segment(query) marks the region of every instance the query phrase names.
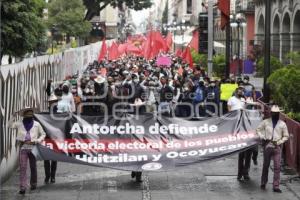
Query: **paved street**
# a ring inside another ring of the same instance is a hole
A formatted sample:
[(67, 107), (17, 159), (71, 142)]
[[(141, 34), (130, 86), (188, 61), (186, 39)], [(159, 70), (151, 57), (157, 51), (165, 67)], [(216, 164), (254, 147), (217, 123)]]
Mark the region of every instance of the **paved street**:
[(284, 190), (282, 194), (273, 193), (271, 183), (268, 184), (267, 191), (261, 191), (259, 187), (259, 182), (261, 170), (261, 156), (257, 167), (252, 165), (250, 175), (252, 180), (248, 182), (239, 182), (236, 180), (237, 160), (237, 156), (233, 156), (228, 158), (216, 161), (191, 166), (173, 171), (161, 173), (150, 173), (144, 174), (142, 183), (137, 183), (130, 178), (130, 173), (126, 172), (64, 163), (59, 163), (58, 168), (56, 183), (45, 185), (43, 182), (44, 177), (43, 170), (43, 163), (39, 161), (39, 167), (38, 188), (35, 192), (28, 191), (24, 198), (18, 194), (18, 169), (13, 175), (5, 184), (1, 186), (1, 199), (6, 200), (24, 199), (37, 200), (52, 200), (56, 199), (73, 200), (108, 200), (112, 199), (133, 200), (146, 200), (151, 199), (156, 200), (209, 199), (217, 200), (250, 199), (295, 200), (300, 199), (299, 193), (300, 185), (299, 181), (288, 182), (289, 176), (283, 176), (281, 189)]

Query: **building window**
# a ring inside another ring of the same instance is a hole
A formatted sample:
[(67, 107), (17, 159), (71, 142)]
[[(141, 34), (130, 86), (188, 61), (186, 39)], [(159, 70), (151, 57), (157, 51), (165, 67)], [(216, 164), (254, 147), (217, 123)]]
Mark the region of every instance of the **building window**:
[(192, 14), (192, 0), (186, 0), (187, 2), (187, 8), (186, 13), (188, 14)]

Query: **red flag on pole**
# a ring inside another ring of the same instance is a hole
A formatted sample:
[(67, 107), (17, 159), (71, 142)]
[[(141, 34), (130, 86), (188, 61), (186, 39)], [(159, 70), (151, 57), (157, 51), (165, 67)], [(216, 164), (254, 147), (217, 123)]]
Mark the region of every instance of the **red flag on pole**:
[[(163, 51), (167, 50), (167, 46), (166, 42), (162, 36), (160, 32), (156, 31), (154, 33), (153, 43), (153, 47), (154, 47), (156, 51), (154, 51), (159, 53), (160, 50), (165, 50)], [(156, 56), (155, 54), (154, 56)]]
[(171, 49), (173, 42), (172, 36), (173, 37), (171, 32), (169, 32), (166, 37), (166, 44), (167, 48), (166, 51), (169, 51)]
[(128, 44), (127, 47), (126, 51), (127, 53), (131, 53), (136, 55), (140, 55), (141, 51), (141, 49), (136, 46), (132, 44)]
[(221, 29), (223, 30), (230, 21), (230, 0), (218, 0), (218, 7), (221, 12)]
[(143, 54), (146, 59), (150, 59), (151, 55), (152, 41), (152, 35), (153, 35), (152, 31), (150, 31), (147, 36), (146, 43), (145, 42), (144, 50)]
[(190, 66), (190, 68), (193, 68), (193, 59), (191, 53), (190, 47), (189, 46), (187, 47), (186, 48), (182, 54), (182, 59), (186, 61)]
[(191, 42), (190, 40), (189, 46), (195, 50), (197, 53), (199, 49), (199, 32), (196, 30), (193, 31), (193, 36)]
[(109, 50), (109, 60), (115, 60), (119, 57), (118, 52), (118, 45), (114, 42), (113, 42)]
[(103, 61), (101, 60), (105, 59), (106, 53), (107, 55), (107, 48), (105, 38), (104, 38), (102, 42), (102, 44), (100, 52), (98, 58), (98, 62)]
[(126, 43), (122, 44), (119, 44), (118, 49), (119, 56), (120, 55), (126, 54), (126, 52), (128, 44)]
[(177, 57), (181, 57), (183, 53), (181, 50), (182, 49), (177, 49), (175, 54)]

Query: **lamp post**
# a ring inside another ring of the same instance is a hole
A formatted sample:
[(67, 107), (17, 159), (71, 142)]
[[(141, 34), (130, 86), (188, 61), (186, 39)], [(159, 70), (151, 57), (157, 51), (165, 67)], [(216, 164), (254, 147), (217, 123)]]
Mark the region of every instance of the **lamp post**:
[(131, 24), (127, 24), (126, 26), (125, 24), (123, 31), (124, 29), (124, 40), (126, 40), (129, 35), (129, 34), (132, 30)]
[(230, 24), (232, 28), (237, 28), (237, 36), (238, 44), (237, 55), (238, 65), (237, 74), (240, 78), (241, 73), (240, 58), (240, 48), (241, 44), (240, 35), (240, 29), (245, 27), (246, 25), (246, 24), (243, 18), (239, 15), (232, 15), (230, 16), (231, 18), (231, 24)]
[(54, 41), (54, 36), (57, 34), (58, 30), (59, 29), (57, 29), (55, 24), (53, 24), (51, 28), (51, 52), (53, 55), (54, 51), (54, 43), (53, 45)]
[(173, 32), (174, 41), (173, 46), (174, 44), (173, 48), (175, 52), (175, 45), (176, 31), (180, 31), (180, 32), (182, 35), (182, 50), (183, 52), (184, 42), (184, 31), (188, 29), (189, 27), (190, 26), (186, 25), (186, 21), (184, 20), (182, 20), (181, 23), (177, 23), (175, 20), (172, 24), (162, 26), (167, 30), (170, 31), (174, 31)]

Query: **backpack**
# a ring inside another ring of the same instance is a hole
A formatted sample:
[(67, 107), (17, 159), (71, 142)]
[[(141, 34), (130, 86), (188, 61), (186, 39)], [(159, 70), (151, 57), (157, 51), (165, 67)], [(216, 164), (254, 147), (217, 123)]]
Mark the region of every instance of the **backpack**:
[(193, 102), (200, 102), (204, 101), (204, 92), (202, 88), (201, 87), (197, 87), (196, 92), (195, 90), (195, 95), (193, 100), (195, 101)]

